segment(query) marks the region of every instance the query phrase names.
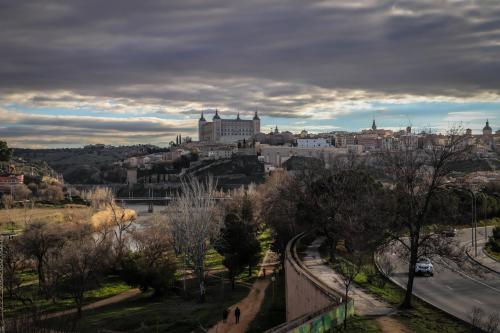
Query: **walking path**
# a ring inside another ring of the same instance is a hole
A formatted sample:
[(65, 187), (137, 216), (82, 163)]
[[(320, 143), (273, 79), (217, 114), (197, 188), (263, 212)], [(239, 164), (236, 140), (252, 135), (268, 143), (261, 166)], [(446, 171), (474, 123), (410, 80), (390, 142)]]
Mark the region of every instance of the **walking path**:
[[(253, 284), (248, 295), (242, 300), (240, 302), (233, 305), (229, 308), (230, 311), (227, 323), (220, 321), (207, 332), (210, 333), (245, 333), (250, 324), (254, 319), (259, 311), (264, 298), (266, 289), (270, 283), (270, 277), (274, 270), (274, 266), (267, 266), (270, 263), (276, 262), (274, 253), (268, 250), (262, 264), (266, 267), (266, 278), (263, 278), (262, 268), (258, 275), (258, 279)], [(234, 309), (238, 306), (241, 312), (239, 325), (235, 323)], [(223, 309), (221, 309), (221, 316)]]
[(383, 333), (412, 333), (414, 332), (394, 318), (388, 316), (377, 317), (376, 321), (379, 326), (379, 327)]
[[(140, 294), (140, 289), (134, 288), (123, 292), (114, 296), (91, 303), (86, 305), (82, 307), (82, 311), (95, 309), (101, 307), (120, 302), (133, 297)], [(77, 308), (72, 308), (74, 309), (65, 310), (53, 313), (48, 313), (50, 314), (43, 315), (43, 319), (47, 319), (54, 318), (70, 314), (73, 314), (77, 312)]]
[[(314, 240), (307, 248), (305, 252), (306, 254), (302, 261), (311, 272), (331, 288), (342, 295), (345, 293), (345, 288), (341, 276), (330, 267), (326, 263), (321, 257), (319, 250), (320, 245), (324, 242), (324, 237), (319, 237)], [(374, 316), (387, 315), (395, 311), (389, 304), (379, 299), (372, 295), (367, 293), (357, 286), (353, 284), (350, 289), (349, 296), (354, 299), (355, 311), (358, 315), (365, 316)]]

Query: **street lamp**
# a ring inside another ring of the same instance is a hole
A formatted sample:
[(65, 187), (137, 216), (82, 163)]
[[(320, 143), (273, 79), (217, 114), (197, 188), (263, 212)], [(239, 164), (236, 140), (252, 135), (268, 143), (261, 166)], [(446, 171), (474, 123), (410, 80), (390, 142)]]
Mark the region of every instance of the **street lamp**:
[(471, 238), (475, 251), (475, 255), (477, 258), (477, 217), (476, 219), (477, 212), (476, 201), (476, 196), (474, 192), (471, 189), (463, 187), (454, 187), (454, 189), (470, 192), (469, 193), (471, 196), (471, 223), (472, 226), (471, 231)]
[(275, 296), (275, 283), (276, 279), (274, 275), (274, 273), (272, 277), (271, 276), (272, 286), (272, 291), (273, 297), (272, 295), (273, 301), (274, 304)]

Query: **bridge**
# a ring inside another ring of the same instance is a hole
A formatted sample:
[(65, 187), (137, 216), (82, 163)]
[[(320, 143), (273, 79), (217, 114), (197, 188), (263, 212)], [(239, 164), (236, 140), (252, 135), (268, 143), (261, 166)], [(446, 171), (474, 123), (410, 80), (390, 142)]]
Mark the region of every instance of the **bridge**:
[[(148, 197), (119, 197), (115, 198), (115, 202), (123, 207), (127, 203), (143, 203), (148, 205), (148, 212), (153, 214), (154, 210), (154, 205), (157, 204), (157, 205), (162, 204), (166, 205), (176, 197), (172, 196), (168, 196), (160, 197), (150, 196)], [(230, 200), (232, 197), (222, 196), (212, 197), (212, 200), (220, 201), (221, 200)]]

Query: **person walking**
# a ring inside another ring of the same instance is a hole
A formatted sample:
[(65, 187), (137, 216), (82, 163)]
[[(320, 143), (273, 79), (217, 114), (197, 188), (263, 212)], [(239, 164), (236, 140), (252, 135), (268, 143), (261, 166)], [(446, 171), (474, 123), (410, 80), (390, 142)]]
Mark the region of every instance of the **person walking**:
[(229, 315), (229, 311), (228, 309), (224, 309), (223, 314), (222, 312), (223, 323), (226, 323), (227, 321), (227, 319)]
[(240, 309), (238, 308), (240, 307), (236, 307), (235, 312), (234, 310), (236, 320), (236, 324), (240, 323), (239, 322), (240, 317), (241, 313)]

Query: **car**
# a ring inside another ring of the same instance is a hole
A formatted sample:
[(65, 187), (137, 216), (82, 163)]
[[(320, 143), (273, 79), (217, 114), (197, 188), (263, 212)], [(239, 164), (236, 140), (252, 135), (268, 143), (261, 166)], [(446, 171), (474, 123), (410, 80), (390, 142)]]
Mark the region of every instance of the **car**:
[(415, 274), (418, 275), (428, 275), (433, 276), (433, 264), (432, 264), (430, 259), (425, 257), (420, 257), (417, 261), (415, 268)]
[(451, 228), (449, 229), (447, 229), (442, 232), (442, 235), (446, 237), (455, 237), (457, 233), (457, 229)]

